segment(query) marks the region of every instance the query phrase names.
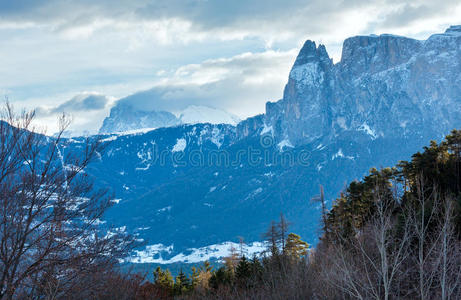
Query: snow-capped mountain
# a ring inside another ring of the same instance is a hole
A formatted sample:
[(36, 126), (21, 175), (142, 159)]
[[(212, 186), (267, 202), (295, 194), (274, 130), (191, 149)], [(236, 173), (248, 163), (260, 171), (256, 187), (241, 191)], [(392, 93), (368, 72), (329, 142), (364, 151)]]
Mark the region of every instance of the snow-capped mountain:
[(200, 123), (221, 124), (225, 124), (236, 125), (241, 121), (238, 117), (222, 110), (205, 106), (201, 106), (191, 105), (184, 110), (179, 113), (179, 119), (182, 124), (195, 124)]
[(181, 124), (194, 124), (199, 123), (222, 124), (228, 124), (235, 125), (241, 120), (236, 116), (219, 109), (206, 106), (201, 106), (191, 105), (180, 111), (175, 114), (167, 111), (149, 111), (137, 109), (130, 105), (122, 102), (115, 105), (111, 110), (109, 116), (104, 119), (103, 124), (99, 131), (101, 133), (109, 133), (124, 132), (149, 128), (157, 128), (175, 126)]
[[(344, 43), (341, 62), (333, 64), (324, 46), (308, 40), (302, 48), (292, 68), (281, 100), (266, 105), (266, 113), (232, 125), (195, 124), (161, 128), (144, 133), (104, 136), (105, 140), (110, 143), (102, 156), (87, 172), (94, 175), (99, 185), (113, 187), (119, 201), (108, 213), (107, 218), (118, 226), (124, 226), (151, 245), (175, 245), (173, 250), (161, 258), (167, 261), (182, 252), (236, 240), (239, 235), (249, 242), (258, 241), (272, 219), (276, 219), (282, 211), (293, 224), (291, 229), (310, 242), (315, 242), (318, 232), (319, 206), (309, 200), (319, 191), (319, 184), (324, 185), (328, 200), (333, 200), (349, 181), (362, 177), (372, 167), (392, 166), (400, 160), (405, 160), (433, 139), (439, 140), (452, 129), (461, 127), (461, 26), (452, 26), (444, 33), (434, 35), (423, 41), (392, 35), (350, 37)], [(142, 257), (150, 248), (139, 251)]]
[(381, 137), (408, 137), (439, 138), (461, 122), (460, 108), (461, 100), (461, 26), (452, 26), (442, 34), (436, 34), (422, 41), (394, 35), (366, 36), (357, 36), (346, 39), (343, 46), (341, 61), (334, 65), (323, 45), (317, 46), (313, 41), (307, 41), (301, 50), (290, 73), (283, 99), (275, 103), (267, 103), (265, 116), (261, 120), (261, 126), (271, 127), (278, 140), (287, 140), (295, 146), (320, 140), (324, 143), (329, 143), (338, 137), (348, 135), (355, 138), (374, 139)]
[(130, 105), (122, 104), (116, 104), (111, 110), (109, 116), (104, 119), (103, 124), (99, 131), (101, 133), (108, 133), (123, 132), (147, 128), (152, 128), (167, 127), (177, 125), (180, 123), (175, 115), (166, 111), (145, 111), (137, 110)]

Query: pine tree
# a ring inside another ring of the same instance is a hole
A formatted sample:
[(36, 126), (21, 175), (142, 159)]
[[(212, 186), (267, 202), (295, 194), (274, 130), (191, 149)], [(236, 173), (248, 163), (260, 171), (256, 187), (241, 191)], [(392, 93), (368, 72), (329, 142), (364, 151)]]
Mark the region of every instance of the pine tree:
[(218, 289), (220, 286), (225, 285), (231, 285), (233, 281), (233, 277), (232, 272), (228, 269), (224, 267), (220, 267), (217, 271), (213, 273), (209, 281), (209, 285), (214, 289)]
[(162, 291), (161, 294), (167, 295), (171, 295), (173, 291), (174, 283), (173, 278), (169, 270), (167, 269), (164, 271), (159, 267), (158, 266), (154, 272), (154, 283), (157, 288)]
[(255, 283), (261, 281), (262, 279), (263, 272), (264, 270), (260, 260), (254, 255), (251, 261), (251, 268), (252, 278)]
[(298, 260), (306, 255), (309, 247), (309, 244), (301, 239), (299, 235), (293, 233), (289, 233), (287, 238), (286, 245), (286, 254), (290, 257), (296, 260)]
[(181, 269), (178, 275), (175, 279), (174, 290), (176, 295), (181, 295), (185, 293), (190, 290), (190, 288), (191, 284), (189, 279), (185, 274), (182, 269)]
[(192, 272), (190, 278), (191, 283), (191, 287), (194, 288), (198, 285), (201, 271), (195, 267), (192, 267), (191, 270)]
[(249, 261), (247, 260), (245, 256), (243, 256), (240, 260), (236, 268), (236, 272), (235, 275), (237, 280), (242, 283), (246, 282), (250, 277), (251, 275), (251, 265)]

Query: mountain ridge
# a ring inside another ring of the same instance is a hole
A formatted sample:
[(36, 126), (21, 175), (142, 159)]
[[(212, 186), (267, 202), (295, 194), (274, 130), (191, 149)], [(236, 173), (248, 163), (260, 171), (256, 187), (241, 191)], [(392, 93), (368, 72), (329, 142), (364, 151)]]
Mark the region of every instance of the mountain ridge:
[(170, 127), (185, 124), (209, 123), (216, 124), (228, 124), (235, 125), (239, 123), (240, 119), (234, 115), (219, 109), (206, 106), (189, 105), (184, 109), (175, 114), (171, 112), (163, 110), (149, 110), (149, 111), (137, 109), (130, 105), (122, 102), (115, 105), (110, 111), (110, 115), (103, 120), (103, 124), (99, 130), (100, 134), (113, 133), (121, 133), (129, 131), (138, 130), (149, 128), (155, 128)]
[(432, 139), (441, 139), (444, 134), (461, 125), (461, 38), (459, 26), (452, 26), (445, 33), (433, 35), (424, 41), (390, 35), (353, 37), (345, 40), (342, 60), (334, 65), (323, 44), (318, 46), (312, 41), (306, 41), (293, 65), (282, 99), (276, 102), (266, 102), (266, 113), (243, 120), (235, 126), (210, 124), (177, 125), (132, 135), (107, 135), (105, 139), (111, 139), (106, 151), (89, 171), (96, 178), (99, 185), (113, 186), (117, 197), (121, 199), (108, 214), (107, 218), (119, 226), (125, 226), (150, 244), (174, 245), (174, 252), (164, 254), (170, 258), (185, 251), (236, 240), (237, 236), (242, 236), (249, 242), (258, 242), (270, 221), (283, 212), (293, 224), (293, 231), (300, 233), (307, 241), (315, 244), (320, 214), (319, 207), (308, 200), (318, 193), (319, 183), (325, 187), (327, 199), (334, 199), (349, 181), (363, 177), (371, 167), (385, 167), (406, 159)]

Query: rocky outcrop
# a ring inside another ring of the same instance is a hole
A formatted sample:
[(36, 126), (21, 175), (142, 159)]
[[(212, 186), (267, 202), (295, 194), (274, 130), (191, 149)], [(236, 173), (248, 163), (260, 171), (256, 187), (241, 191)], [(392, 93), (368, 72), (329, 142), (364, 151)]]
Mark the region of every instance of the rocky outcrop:
[(183, 110), (178, 112), (178, 117), (167, 111), (157, 111), (138, 109), (129, 104), (125, 103), (121, 101), (112, 108), (109, 116), (105, 118), (99, 132), (102, 133), (111, 133), (124, 132), (143, 129), (161, 128), (174, 126), (182, 124), (196, 124), (200, 123), (221, 124), (237, 125), (241, 120), (236, 116), (222, 110), (206, 106), (200, 106), (190, 105)]
[(102, 126), (98, 132), (103, 133), (125, 132), (127, 131), (145, 128), (156, 128), (173, 126), (180, 124), (180, 120), (172, 113), (165, 111), (142, 111), (134, 109), (132, 106), (126, 105), (116, 105), (111, 109), (109, 117), (105, 118)]
[(284, 91), (283, 99), (275, 103), (267, 103), (263, 126), (272, 126), (277, 140), (289, 140), (294, 146), (310, 143), (316, 140), (331, 141), (339, 135), (349, 135), (372, 140), (382, 137), (408, 137), (429, 138), (440, 137), (445, 134), (456, 124), (461, 124), (461, 26), (451, 26), (445, 33), (433, 35), (424, 41), (393, 35), (367, 36), (358, 36), (349, 38), (344, 41), (341, 61), (333, 65), (324, 46), (308, 40), (302, 48), (294, 64)]

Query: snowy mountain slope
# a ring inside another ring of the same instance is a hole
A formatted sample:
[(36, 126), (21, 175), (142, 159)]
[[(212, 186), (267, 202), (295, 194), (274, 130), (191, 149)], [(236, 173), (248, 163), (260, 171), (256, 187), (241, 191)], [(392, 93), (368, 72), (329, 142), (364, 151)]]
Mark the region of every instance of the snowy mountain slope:
[(117, 105), (112, 108), (109, 116), (104, 119), (102, 126), (99, 131), (101, 133), (108, 133), (123, 132), (147, 128), (154, 128), (174, 126), (179, 124), (180, 122), (174, 114), (164, 111), (149, 111), (149, 112), (137, 110), (131, 106), (122, 104), (123, 105)]
[(436, 34), (423, 41), (392, 35), (370, 36), (358, 36), (346, 39), (343, 48), (341, 61), (333, 65), (323, 45), (317, 47), (313, 41), (307, 41), (299, 53), (292, 70), (281, 101), (268, 104), (264, 124), (273, 126), (276, 135), (281, 140), (286, 138), (296, 145), (312, 142), (317, 139), (323, 139), (326, 144), (339, 135), (359, 133), (367, 135), (369, 139), (391, 136), (419, 136), (425, 139), (440, 137), (461, 121), (459, 112), (461, 100), (461, 27), (452, 25), (444, 34)]
[(237, 236), (243, 236), (247, 242), (259, 241), (270, 222), (283, 212), (293, 224), (291, 229), (313, 244), (318, 234), (319, 206), (309, 201), (319, 191), (319, 184), (324, 185), (328, 200), (336, 197), (349, 181), (362, 177), (372, 167), (390, 166), (418, 151), (432, 139), (440, 139), (452, 129), (461, 127), (461, 26), (455, 26), (424, 41), (391, 35), (351, 37), (345, 41), (341, 61), (333, 65), (324, 46), (307, 41), (297, 57), (285, 88), (283, 100), (266, 104), (266, 113), (244, 120), (235, 126), (206, 124), (180, 125), (136, 134), (103, 136), (108, 144), (106, 153), (87, 171), (96, 178), (98, 185), (113, 187), (119, 201), (105, 217), (117, 226), (126, 226), (128, 231), (136, 233), (149, 244), (175, 245), (171, 252), (161, 254), (165, 262), (186, 251), (237, 240)]
[(240, 119), (236, 116), (219, 109), (203, 106), (199, 106), (191, 105), (184, 110), (180, 112), (179, 117), (182, 124), (210, 123), (213, 124), (226, 124), (235, 125), (239, 123)]

